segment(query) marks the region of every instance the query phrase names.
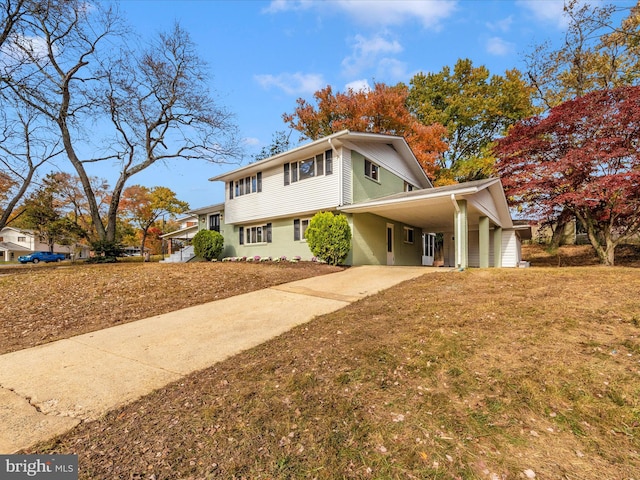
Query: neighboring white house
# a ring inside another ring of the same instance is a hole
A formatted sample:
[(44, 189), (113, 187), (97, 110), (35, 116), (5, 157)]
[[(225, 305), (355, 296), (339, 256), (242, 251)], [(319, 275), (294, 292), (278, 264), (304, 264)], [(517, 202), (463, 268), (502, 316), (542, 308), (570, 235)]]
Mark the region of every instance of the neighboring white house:
[[(0, 232), (0, 261), (17, 261), (18, 257), (27, 254), (40, 251), (49, 252), (49, 245), (41, 240), (32, 230), (9, 227), (5, 227)], [(62, 253), (68, 258), (81, 259), (85, 259), (89, 257), (89, 247), (82, 245), (64, 245), (54, 244), (53, 253)]]
[(445, 265), (459, 267), (515, 267), (521, 263), (519, 230), (513, 224), (500, 180), (496, 178), (434, 188), (403, 137), (345, 130), (288, 151), (210, 179), (225, 182), (225, 203), (189, 212), (199, 217), (199, 229), (217, 229), (223, 234), (226, 243), (223, 256), (300, 257), (307, 260), (313, 257), (303, 236), (310, 219), (317, 211), (331, 211), (344, 214), (350, 223), (353, 237), (347, 264), (428, 265), (433, 264), (433, 233), (443, 233)]

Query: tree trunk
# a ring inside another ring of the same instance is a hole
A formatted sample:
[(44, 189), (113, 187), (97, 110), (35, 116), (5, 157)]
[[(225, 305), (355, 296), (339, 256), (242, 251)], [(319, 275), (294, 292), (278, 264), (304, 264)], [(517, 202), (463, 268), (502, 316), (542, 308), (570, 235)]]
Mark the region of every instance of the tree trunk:
[(612, 240), (608, 232), (604, 232), (604, 246), (600, 242), (596, 231), (590, 224), (587, 228), (587, 235), (596, 253), (601, 264), (607, 266), (614, 266), (615, 262), (615, 249), (618, 243), (618, 242)]
[(558, 217), (552, 236), (550, 243), (550, 247), (553, 249), (557, 249), (561, 245), (565, 244), (564, 240), (565, 234), (566, 226), (571, 220), (571, 212), (565, 208)]

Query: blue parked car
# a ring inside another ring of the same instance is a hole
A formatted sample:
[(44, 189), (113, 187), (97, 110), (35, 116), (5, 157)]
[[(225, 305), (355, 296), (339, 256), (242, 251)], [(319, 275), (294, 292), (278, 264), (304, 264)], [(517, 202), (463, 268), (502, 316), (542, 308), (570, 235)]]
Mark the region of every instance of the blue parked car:
[(25, 264), (31, 262), (36, 264), (42, 261), (47, 263), (52, 262), (59, 262), (65, 259), (65, 255), (63, 254), (44, 252), (35, 252), (28, 255), (21, 256), (17, 259), (21, 264)]

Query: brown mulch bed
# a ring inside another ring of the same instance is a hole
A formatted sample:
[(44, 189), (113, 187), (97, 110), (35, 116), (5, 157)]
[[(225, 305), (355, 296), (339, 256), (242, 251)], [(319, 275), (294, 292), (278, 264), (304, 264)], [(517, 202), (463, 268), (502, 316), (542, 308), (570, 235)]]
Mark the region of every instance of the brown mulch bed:
[(6, 353), (184, 308), (305, 278), (340, 271), (341, 268), (317, 263), (301, 262), (275, 264), (211, 263), (167, 264), (151, 263), (123, 263), (103, 265), (10, 266), (0, 268), (0, 354)]

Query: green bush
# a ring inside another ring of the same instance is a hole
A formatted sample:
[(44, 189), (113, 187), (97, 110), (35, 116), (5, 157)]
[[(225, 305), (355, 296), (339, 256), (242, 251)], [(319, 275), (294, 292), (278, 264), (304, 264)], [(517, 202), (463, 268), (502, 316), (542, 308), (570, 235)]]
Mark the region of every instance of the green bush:
[(200, 230), (194, 237), (192, 243), (195, 255), (203, 258), (209, 261), (218, 258), (222, 252), (224, 244), (224, 237), (218, 232), (210, 230)]
[(309, 225), (305, 233), (305, 237), (311, 251), (315, 256), (331, 265), (338, 265), (344, 262), (351, 248), (351, 231), (346, 217), (342, 214), (336, 215), (330, 212), (319, 212), (310, 220)]

